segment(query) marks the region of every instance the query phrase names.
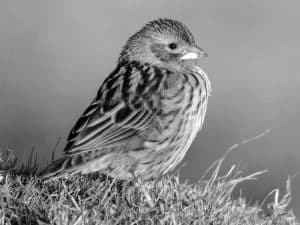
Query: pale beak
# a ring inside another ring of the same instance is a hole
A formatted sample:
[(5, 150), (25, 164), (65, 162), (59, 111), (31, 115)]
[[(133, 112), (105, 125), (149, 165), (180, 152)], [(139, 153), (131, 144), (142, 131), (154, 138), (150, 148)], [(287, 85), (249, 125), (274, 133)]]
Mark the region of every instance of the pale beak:
[(193, 46), (195, 47), (192, 47), (187, 50), (186, 49), (183, 55), (180, 59), (181, 60), (185, 60), (196, 59), (200, 57), (207, 57), (208, 55), (204, 50), (197, 46)]

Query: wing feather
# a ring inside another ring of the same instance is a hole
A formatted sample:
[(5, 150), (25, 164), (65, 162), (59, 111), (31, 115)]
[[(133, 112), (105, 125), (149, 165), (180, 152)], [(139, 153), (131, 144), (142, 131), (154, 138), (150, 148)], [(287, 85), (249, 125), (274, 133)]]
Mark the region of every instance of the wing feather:
[[(158, 111), (159, 97), (159, 87), (158, 83), (163, 79), (162, 73), (159, 73), (159, 76), (151, 76), (148, 74), (155, 71), (149, 66), (142, 66), (135, 63), (120, 63), (117, 68), (104, 82), (98, 92), (97, 96), (79, 119), (69, 134), (64, 152), (69, 155), (80, 153), (86, 151), (97, 150), (109, 147), (126, 144), (136, 137), (146, 137), (145, 132), (150, 128), (155, 126), (153, 122)], [(149, 82), (150, 87), (157, 87), (144, 89), (147, 82)], [(151, 82), (148, 77), (152, 78)], [(153, 93), (145, 93), (150, 91)]]

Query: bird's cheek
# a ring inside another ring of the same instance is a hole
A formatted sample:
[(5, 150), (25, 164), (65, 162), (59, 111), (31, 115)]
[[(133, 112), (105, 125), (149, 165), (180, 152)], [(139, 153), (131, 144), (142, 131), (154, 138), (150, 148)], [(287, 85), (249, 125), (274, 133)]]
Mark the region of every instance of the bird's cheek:
[(172, 56), (169, 52), (164, 49), (164, 45), (156, 44), (155, 44), (151, 46), (151, 50), (155, 57), (161, 61), (164, 62), (168, 62), (172, 60)]
[(151, 48), (151, 50), (155, 57), (162, 61), (166, 61), (167, 60), (167, 56), (164, 52), (162, 48), (162, 46), (158, 45), (153, 45)]
[(180, 56), (181, 58), (180, 54), (174, 53), (173, 53), (166, 52), (162, 53), (160, 58), (161, 60), (162, 61), (168, 63), (178, 63), (180, 60)]
[(170, 61), (179, 61), (181, 57), (181, 54), (179, 53), (170, 53)]

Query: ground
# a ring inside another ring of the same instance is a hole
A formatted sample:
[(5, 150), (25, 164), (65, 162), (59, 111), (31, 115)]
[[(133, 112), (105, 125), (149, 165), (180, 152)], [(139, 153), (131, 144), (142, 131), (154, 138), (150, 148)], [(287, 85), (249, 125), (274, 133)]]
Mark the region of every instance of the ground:
[(250, 205), (244, 197), (233, 198), (232, 193), (238, 184), (257, 178), (263, 171), (245, 176), (244, 177), (234, 164), (225, 174), (220, 174), (220, 169), (224, 160), (225, 156), (217, 160), (206, 172), (202, 179), (194, 184), (179, 181), (180, 171), (152, 181), (143, 181), (123, 182), (97, 175), (89, 176), (76, 176), (66, 179), (62, 179), (46, 182), (40, 179), (36, 174), (38, 168), (36, 161), (30, 160), (27, 165), (16, 169), (14, 157), (10, 156), (1, 159), (0, 170), (1, 177), (0, 192), (0, 224), (70, 224), (74, 225), (83, 224), (197, 224), (209, 225), (226, 224), (233, 225), (237, 224), (248, 225), (253, 224), (276, 225), (293, 225), (298, 224), (292, 210), (288, 208), (291, 198), (290, 186), (292, 181), (287, 180), (286, 193), (280, 198), (278, 189), (272, 192), (266, 197), (275, 199), (268, 206), (268, 210), (263, 210), (260, 204)]

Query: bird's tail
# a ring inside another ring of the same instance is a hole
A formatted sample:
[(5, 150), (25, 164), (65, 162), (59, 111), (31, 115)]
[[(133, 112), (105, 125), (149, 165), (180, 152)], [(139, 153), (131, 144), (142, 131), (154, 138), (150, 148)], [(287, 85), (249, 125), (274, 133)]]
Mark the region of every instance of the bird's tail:
[(111, 161), (112, 154), (101, 155), (101, 154), (97, 155), (96, 151), (91, 151), (84, 154), (66, 155), (54, 161), (42, 171), (38, 174), (42, 179), (51, 180), (58, 178), (64, 177), (78, 173), (86, 174), (88, 173), (105, 170), (109, 165)]
[(59, 178), (66, 176), (71, 173), (73, 172), (71, 171), (72, 165), (72, 157), (68, 156), (64, 156), (64, 157), (58, 159), (54, 161), (43, 170), (39, 173), (39, 175), (42, 179), (47, 180)]

